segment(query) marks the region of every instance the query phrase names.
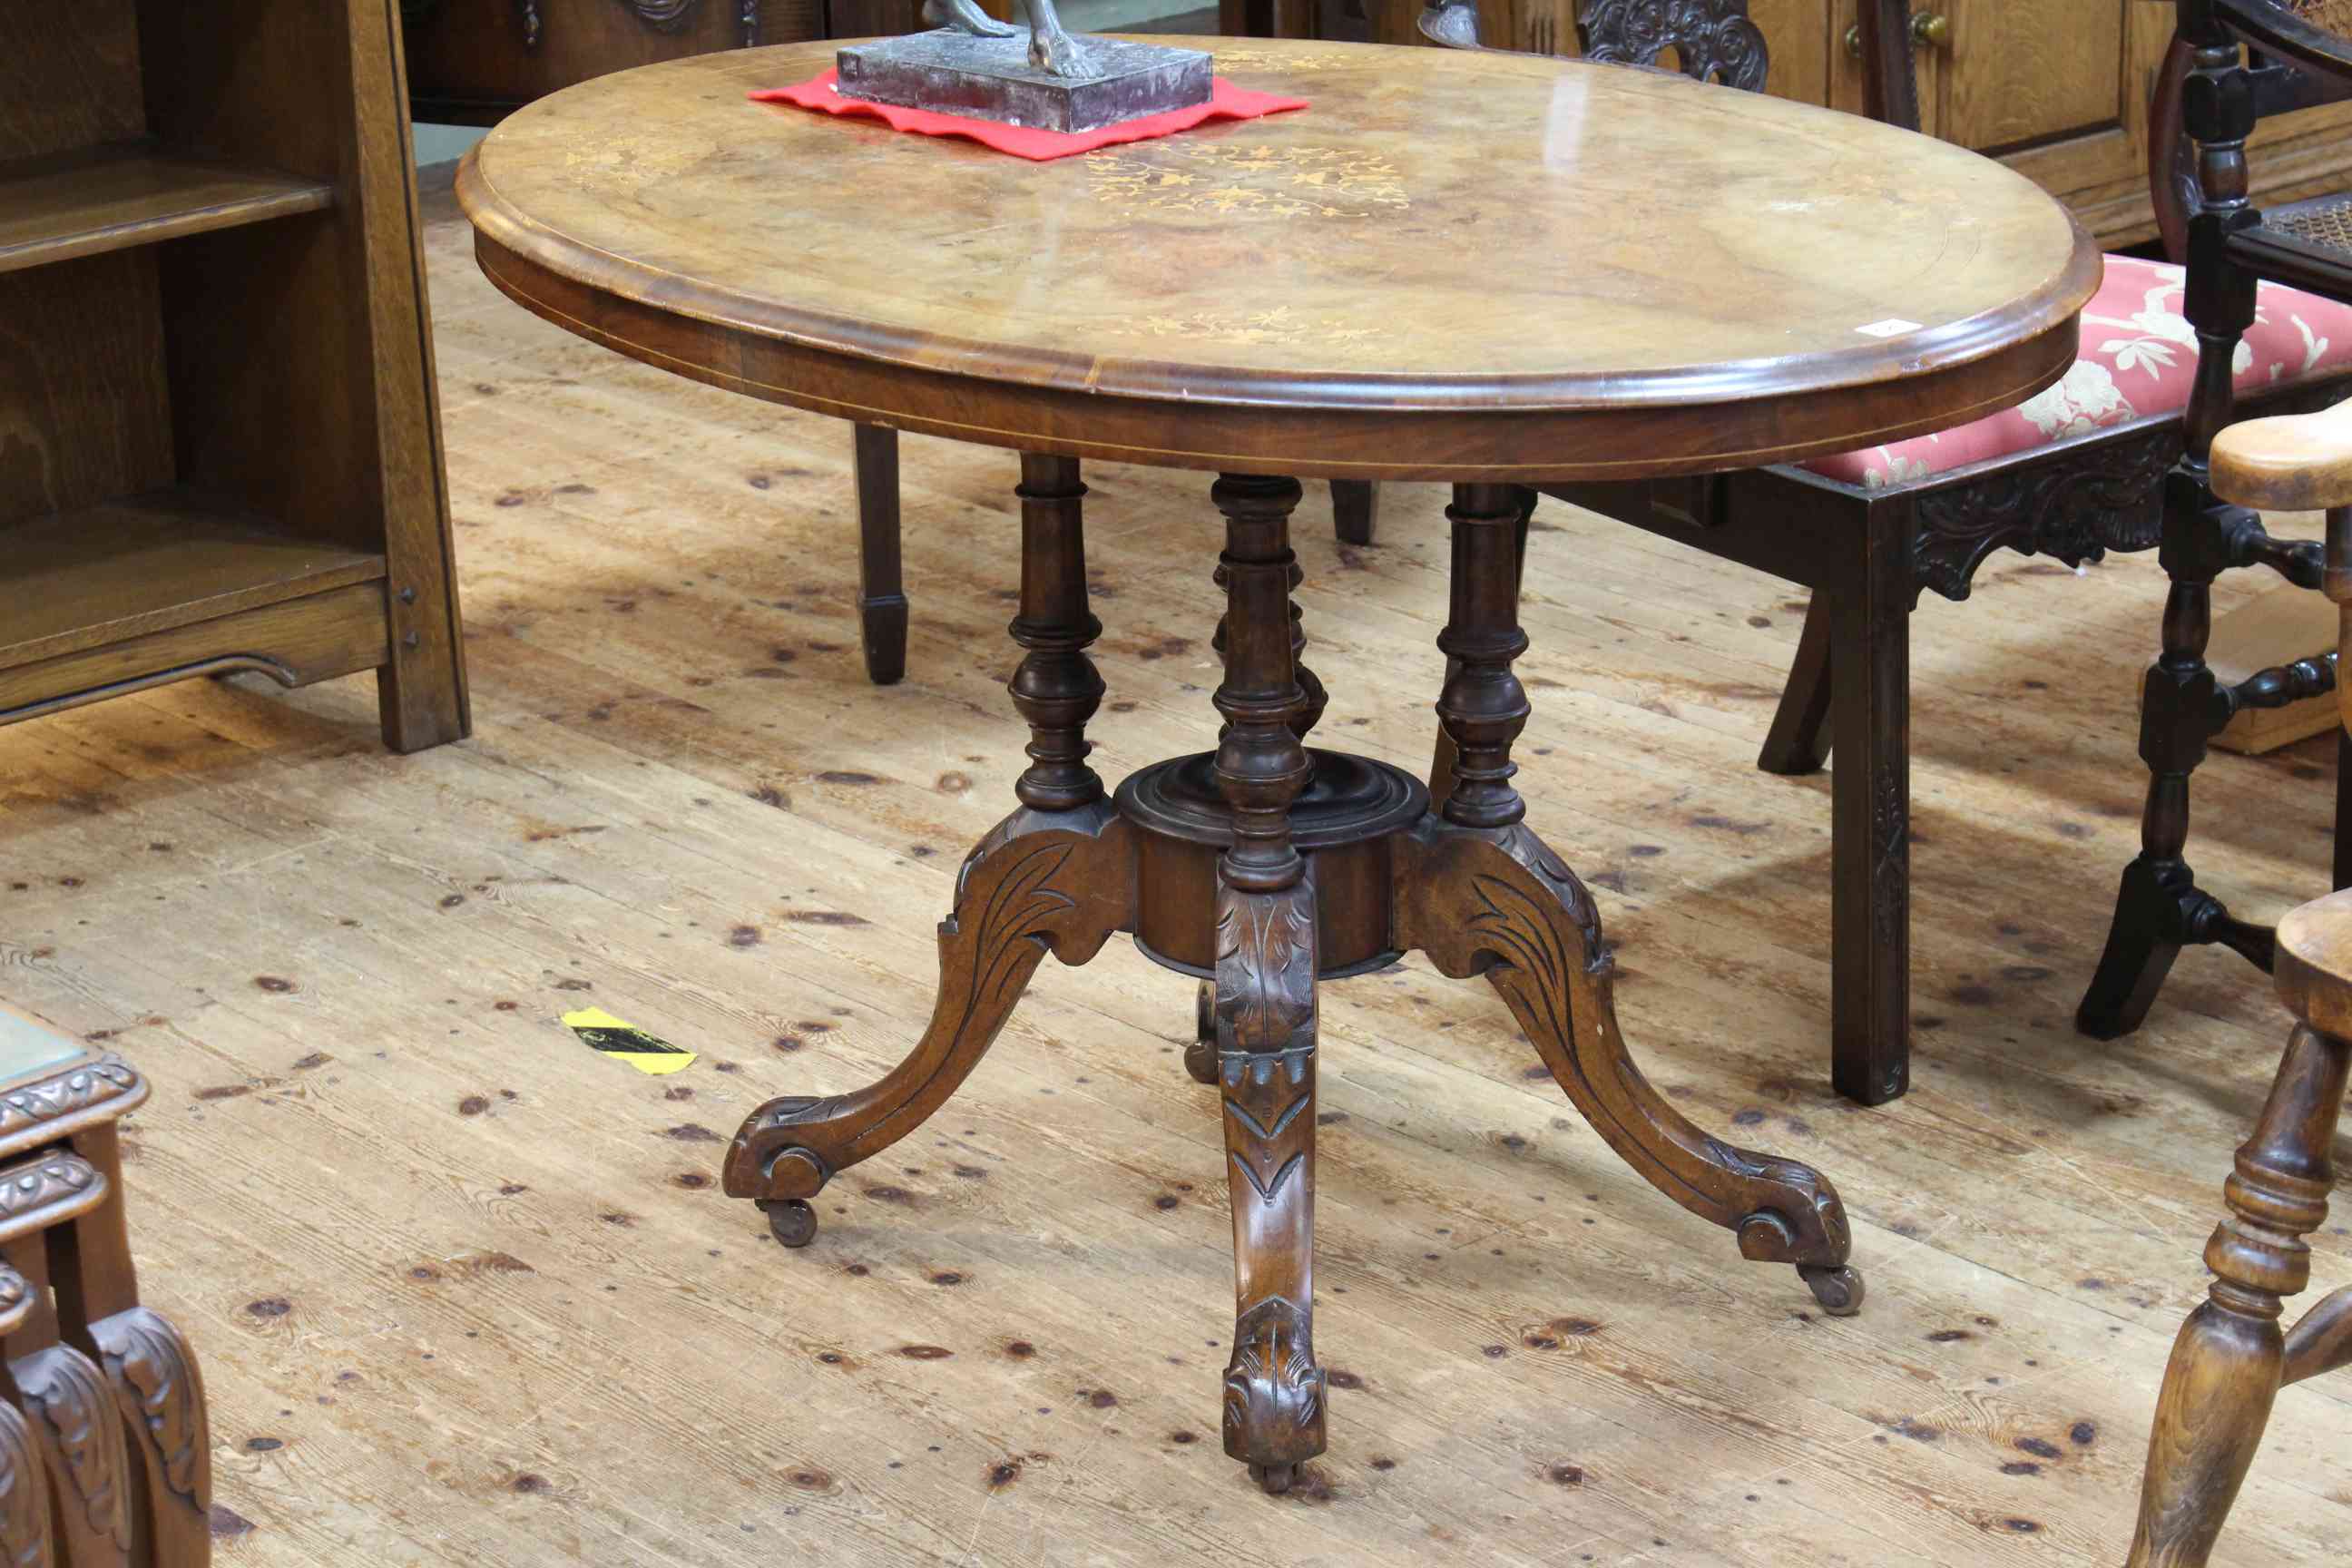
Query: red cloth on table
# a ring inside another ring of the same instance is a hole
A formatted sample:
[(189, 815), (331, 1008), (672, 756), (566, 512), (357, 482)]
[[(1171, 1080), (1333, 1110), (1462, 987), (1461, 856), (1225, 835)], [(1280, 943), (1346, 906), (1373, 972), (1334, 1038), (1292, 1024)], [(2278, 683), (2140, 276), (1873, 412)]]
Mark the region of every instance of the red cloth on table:
[(836, 71), (829, 68), (813, 79), (794, 86), (750, 93), (752, 101), (786, 103), (838, 116), (860, 116), (881, 120), (896, 130), (927, 135), (965, 137), (1001, 152), (1034, 161), (1049, 161), (1107, 146), (1164, 137), (1214, 119), (1246, 120), (1307, 107), (1307, 100), (1236, 88), (1222, 77), (1214, 78), (1211, 101), (1082, 132), (1064, 132), (954, 114), (888, 105), (844, 96), (835, 91)]

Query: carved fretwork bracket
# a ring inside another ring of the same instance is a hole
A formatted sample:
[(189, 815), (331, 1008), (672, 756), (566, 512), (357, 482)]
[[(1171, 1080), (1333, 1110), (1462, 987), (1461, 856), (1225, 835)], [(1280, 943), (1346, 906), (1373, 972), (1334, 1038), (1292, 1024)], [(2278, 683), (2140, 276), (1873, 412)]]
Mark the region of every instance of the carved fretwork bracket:
[(2181, 455), (2180, 427), (2169, 422), (2133, 438), (2091, 448), (2074, 461), (2015, 465), (1962, 484), (1926, 491), (1917, 497), (1912, 550), (1914, 594), (1927, 587), (1956, 602), (1969, 597), (1974, 572), (1993, 551), (2005, 546), (2024, 554), (2047, 554), (2071, 566), (2101, 560), (2107, 550), (2133, 552), (2156, 548), (2162, 534), (2164, 478)]
[(1769, 60), (1763, 35), (1747, 15), (1747, 0), (1582, 0), (1578, 8), (1577, 28), (1586, 58), (1601, 62), (1650, 66), (1670, 47), (1675, 49), (1685, 75), (1748, 90), (1763, 89)]

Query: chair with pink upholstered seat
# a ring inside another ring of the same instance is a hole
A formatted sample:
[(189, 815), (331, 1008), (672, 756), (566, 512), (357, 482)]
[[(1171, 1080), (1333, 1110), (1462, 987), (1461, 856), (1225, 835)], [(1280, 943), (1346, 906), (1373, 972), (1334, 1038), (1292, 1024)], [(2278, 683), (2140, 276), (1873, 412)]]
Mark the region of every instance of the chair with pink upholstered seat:
[[(2023, 405), (1955, 429), (1813, 462), (1653, 483), (1547, 487), (1546, 493), (1813, 590), (1798, 656), (1759, 760), (1764, 771), (1794, 774), (1818, 770), (1836, 744), (1832, 785), (1832, 1079), (1845, 1096), (1870, 1104), (1899, 1097), (1909, 1082), (1908, 616), (1923, 589), (1966, 600), (1977, 567), (1997, 548), (2081, 564), (2113, 550), (2151, 550), (2165, 539), (2167, 482), (2184, 453), (2183, 414), (2197, 381), (2198, 335), (2184, 310), (2185, 268), (2116, 256), (2083, 321), (2081, 359), (2064, 379)], [(2265, 284), (2234, 359), (2231, 386), (2251, 413), (2305, 413), (2352, 392), (2352, 309), (2316, 294)], [(1739, 86), (1763, 85), (1764, 41), (1738, 0), (1663, 8), (1619, 0), (1583, 0), (1577, 27), (1587, 57), (1646, 66), (1671, 47), (1686, 75)], [(1859, 14), (1869, 113), (1908, 129), (1919, 124), (1906, 0), (1865, 0)], [(2216, 690), (2208, 676), (2196, 724), (2305, 693), (2326, 670), (2295, 667)], [(2316, 555), (2266, 540), (2256, 518), (2231, 521), (2240, 554), (2315, 574)], [(1474, 0), (1442, 0), (1423, 16), (1423, 30), (1442, 44), (1476, 47)], [(2157, 182), (2160, 206), (2178, 210), (2191, 185), (2173, 167), (2168, 136)], [(2282, 5), (2348, 5), (2352, 0), (2277, 0)]]

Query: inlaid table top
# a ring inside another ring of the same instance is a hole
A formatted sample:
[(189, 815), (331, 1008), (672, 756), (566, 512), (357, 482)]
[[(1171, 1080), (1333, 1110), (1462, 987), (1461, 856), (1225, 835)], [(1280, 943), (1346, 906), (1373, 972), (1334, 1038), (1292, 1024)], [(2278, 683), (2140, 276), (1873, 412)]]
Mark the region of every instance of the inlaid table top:
[(1802, 457), (1941, 428), (2022, 400), (2056, 379), (2074, 358), (2075, 316), (2100, 278), (2098, 253), (2061, 205), (2019, 174), (1961, 149), (1856, 117), (1653, 72), (1531, 57), (1289, 41), (1210, 40), (1223, 75), (1310, 100), (1310, 109), (1040, 164), (951, 142), (746, 100), (748, 90), (801, 81), (830, 63), (835, 43), (728, 52), (618, 73), (546, 97), (508, 119), (468, 157), (457, 184), (487, 275), (526, 308), (644, 361), (734, 390), (845, 417), (1050, 454), (1297, 475), (1533, 481), (1690, 472)]

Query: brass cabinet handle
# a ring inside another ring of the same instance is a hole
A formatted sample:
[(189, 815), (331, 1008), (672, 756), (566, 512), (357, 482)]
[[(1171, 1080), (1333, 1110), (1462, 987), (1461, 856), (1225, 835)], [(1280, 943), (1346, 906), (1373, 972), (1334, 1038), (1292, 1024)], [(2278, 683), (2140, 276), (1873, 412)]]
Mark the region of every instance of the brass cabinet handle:
[[(1914, 13), (1911, 17), (1909, 30), (1915, 47), (1948, 50), (1951, 46), (1952, 33), (1949, 16), (1940, 13)], [(1858, 59), (1862, 58), (1862, 40), (1858, 24), (1850, 24), (1843, 33), (1844, 48), (1849, 57)]]

